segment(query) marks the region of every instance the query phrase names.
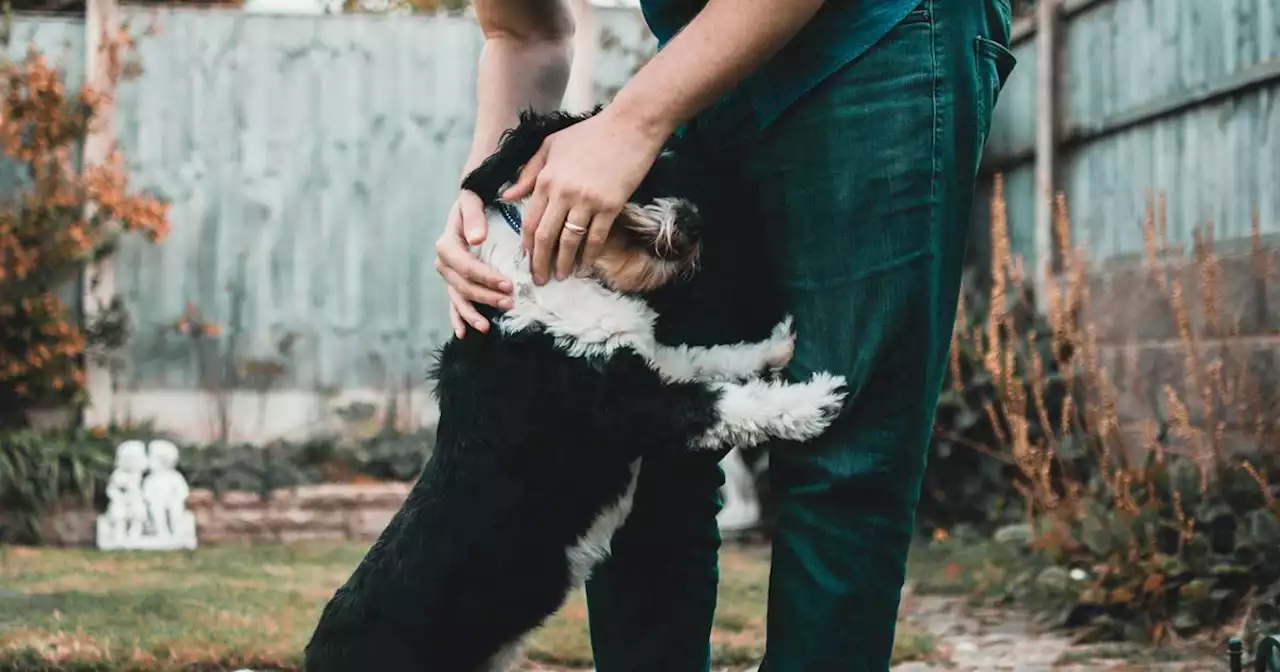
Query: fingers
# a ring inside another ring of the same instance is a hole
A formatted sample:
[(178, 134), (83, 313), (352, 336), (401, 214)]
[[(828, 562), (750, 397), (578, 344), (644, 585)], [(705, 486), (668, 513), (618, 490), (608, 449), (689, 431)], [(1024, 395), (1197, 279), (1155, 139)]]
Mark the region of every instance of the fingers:
[(509, 280), (470, 253), (468, 249), (460, 245), (445, 244), (443, 240), (437, 244), (436, 268), (451, 286), (458, 287), (462, 285), (477, 285), (481, 289), (505, 295), (511, 293), (512, 285)]
[(472, 254), (468, 245), (482, 243), (487, 235), (487, 222), (480, 199), (472, 193), (463, 191), (449, 214), (444, 232), (436, 243), (435, 267), (445, 282), (450, 302), (449, 315), (454, 334), (460, 338), (465, 334), (467, 323), (482, 332), (488, 331), (489, 323), (474, 307), (475, 302), (507, 310), (513, 306), (511, 282)]
[(483, 203), (477, 195), (465, 190), (460, 193), (457, 203), (457, 211), (466, 242), (470, 245), (474, 246), (482, 244), (487, 236), (487, 218), (485, 214)]
[(519, 200), (528, 196), (533, 193), (537, 177), (546, 163), (549, 149), (548, 141), (544, 141), (543, 145), (530, 161), (524, 166), (517, 181), (502, 194), (503, 200), (512, 201)]
[(531, 270), (534, 283), (538, 285), (545, 284), (549, 275), (552, 254), (559, 241), (561, 230), (568, 214), (568, 207), (558, 199), (550, 203), (538, 223), (536, 232), (532, 235), (534, 240), (532, 249)]
[(460, 339), (465, 336), (465, 324), (460, 316), (456, 307), (453, 303), (452, 294), (450, 294), (449, 317), (455, 336)]
[[(511, 282), (472, 254), (460, 228), (455, 224), (463, 218), (460, 214), (458, 219), (447, 225), (446, 230), (436, 242), (436, 267), (450, 284), (458, 289), (458, 283), (480, 285), (482, 289), (508, 294), (512, 291)], [(458, 212), (465, 212), (465, 206), (459, 205)], [(452, 270), (451, 274), (445, 273)]]
[(595, 214), (590, 224), (580, 265), (584, 268), (590, 268), (601, 253), (618, 212), (603, 211)]
[(526, 254), (530, 254), (534, 248), (535, 238), (539, 224), (546, 210), (548, 203), (547, 195), (541, 191), (536, 191), (529, 199), (522, 215), (522, 225), (521, 229), (523, 250)]
[(569, 277), (577, 257), (579, 248), (588, 236), (588, 232), (593, 220), (590, 213), (579, 207), (572, 209), (565, 220), (559, 240), (559, 247), (555, 260), (556, 269), (555, 273), (557, 280), (563, 280)]
[[(473, 280), (462, 272), (438, 260), (436, 268), (451, 290), (467, 301), (484, 304), (505, 310), (511, 308), (513, 304), (509, 290), (505, 291), (494, 289)], [(488, 267), (474, 260), (485, 273), (493, 273)], [(472, 274), (481, 272), (471, 269)]]
[(465, 334), (465, 330), (462, 326), (461, 321), (468, 323), (481, 333), (487, 333), (489, 326), (488, 321), (475, 310), (474, 306), (452, 287), (447, 287), (451, 303), (451, 315), (456, 315), (459, 320), (454, 322), (455, 332), (460, 339)]

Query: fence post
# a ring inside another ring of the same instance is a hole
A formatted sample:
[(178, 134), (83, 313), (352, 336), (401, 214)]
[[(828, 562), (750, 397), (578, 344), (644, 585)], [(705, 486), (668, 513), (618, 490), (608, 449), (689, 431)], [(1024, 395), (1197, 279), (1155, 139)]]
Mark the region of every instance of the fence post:
[[(110, 46), (117, 39), (120, 29), (118, 0), (87, 0), (85, 18), (85, 83), (99, 95), (100, 104), (86, 135), (83, 150), (81, 170), (107, 162), (115, 143), (115, 95)], [(109, 367), (94, 362), (91, 357), (85, 360), (85, 385), (90, 397), (80, 419), (83, 426), (106, 425), (112, 421), (113, 397), (112, 375)], [(114, 260), (109, 258), (89, 266), (82, 275), (82, 321), (87, 325), (98, 310), (106, 307), (115, 292)], [(86, 206), (88, 214), (92, 214), (92, 204)]]
[[(1056, 149), (1058, 138), (1058, 63), (1057, 32), (1061, 0), (1039, 0), (1036, 10), (1036, 47), (1037, 59), (1036, 82), (1035, 183), (1034, 241), (1037, 261), (1041, 275), (1039, 284), (1042, 288), (1059, 266), (1056, 259), (1052, 224), (1056, 184)], [(1037, 296), (1042, 296), (1044, 292), (1037, 292)]]

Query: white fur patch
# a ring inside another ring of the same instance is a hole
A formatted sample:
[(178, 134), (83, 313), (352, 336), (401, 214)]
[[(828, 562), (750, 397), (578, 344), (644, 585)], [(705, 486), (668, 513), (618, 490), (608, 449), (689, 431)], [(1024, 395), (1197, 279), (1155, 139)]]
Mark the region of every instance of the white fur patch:
[(789, 316), (776, 326), (767, 340), (754, 343), (741, 342), (736, 344), (705, 347), (684, 345), (672, 347), (658, 346), (655, 353), (655, 364), (665, 377), (671, 380), (690, 381), (718, 381), (750, 378), (768, 370), (779, 370), (789, 363), (794, 353), (794, 334), (792, 330), (792, 318)]
[(846, 393), (841, 390), (845, 385), (844, 377), (821, 373), (802, 383), (781, 383), (754, 379), (743, 383), (716, 383), (722, 394), (717, 408), (720, 418), (717, 424), (698, 440), (698, 445), (704, 448), (741, 447), (757, 445), (773, 437), (795, 441), (804, 441), (817, 437), (834, 421), (842, 406)]
[(769, 340), (758, 343), (742, 343), (709, 347), (659, 346), (654, 339), (655, 313), (641, 300), (618, 293), (589, 278), (573, 277), (539, 286), (533, 283), (528, 260), (521, 252), (522, 240), (507, 224), (499, 213), (491, 212), (488, 219), (489, 235), (478, 251), (480, 258), (511, 280), (516, 288), (513, 307), (498, 320), (497, 326), (507, 334), (541, 327), (555, 338), (557, 347), (573, 357), (606, 356), (620, 348), (629, 347), (647, 360), (668, 381), (721, 380), (745, 378), (767, 369), (780, 369), (788, 363), (795, 348), (790, 317), (776, 326)]
[(506, 672), (515, 669), (516, 664), (520, 661), (523, 648), (523, 637), (515, 642), (506, 645), (487, 662), (486, 669), (480, 672)]
[(499, 213), (490, 212), (488, 217), (489, 235), (478, 251), (480, 258), (512, 281), (516, 289), (513, 308), (505, 313), (498, 322), (498, 327), (507, 333), (515, 333), (537, 327), (545, 328), (557, 341), (557, 346), (574, 357), (609, 354), (622, 347), (631, 347), (648, 359), (654, 355), (653, 326), (656, 315), (640, 300), (617, 293), (588, 278), (573, 277), (539, 286), (533, 283), (528, 260), (521, 253), (522, 239), (507, 224)]
[(584, 536), (575, 545), (568, 548), (567, 553), (571, 570), (571, 578), (575, 587), (581, 586), (586, 580), (595, 566), (609, 555), (611, 548), (611, 541), (616, 530), (622, 526), (630, 512), (638, 479), (640, 467), (640, 459), (631, 464), (632, 477), (627, 490), (617, 503), (602, 511)]

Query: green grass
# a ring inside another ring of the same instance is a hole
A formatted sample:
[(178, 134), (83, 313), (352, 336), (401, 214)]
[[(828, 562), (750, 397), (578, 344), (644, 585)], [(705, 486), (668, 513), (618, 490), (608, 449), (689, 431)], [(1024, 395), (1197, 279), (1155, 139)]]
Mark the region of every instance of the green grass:
[(908, 563), (908, 574), (917, 592), (940, 595), (962, 595), (985, 596), (1005, 590), (1008, 581), (1018, 574), (1036, 571), (1044, 566), (1040, 558), (1019, 553), (1015, 548), (986, 540), (959, 540), (931, 541), (921, 539), (913, 543)]
[[(219, 670), (243, 666), (296, 671), (300, 652), (323, 605), (359, 561), (367, 546), (358, 544), (302, 544), (289, 546), (211, 547), (188, 553), (105, 553), (88, 550), (0, 547), (0, 668), (35, 672)], [(722, 574), (718, 608), (712, 638), (714, 662), (718, 666), (740, 667), (756, 662), (763, 651), (768, 559), (766, 548), (726, 549), (721, 558)], [(589, 667), (591, 658), (583, 595), (577, 594), (530, 642), (527, 652), (531, 659), (563, 667)], [(932, 650), (928, 638), (904, 624), (895, 647), (895, 659), (904, 660), (925, 656)]]

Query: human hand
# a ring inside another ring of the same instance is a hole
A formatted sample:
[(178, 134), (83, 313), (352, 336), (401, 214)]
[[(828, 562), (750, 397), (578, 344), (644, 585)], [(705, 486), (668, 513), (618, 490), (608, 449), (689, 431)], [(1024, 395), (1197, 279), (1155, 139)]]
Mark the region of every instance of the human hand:
[(450, 320), (456, 336), (463, 338), (467, 322), (480, 332), (487, 332), (489, 322), (474, 308), (473, 303), (479, 303), (506, 310), (512, 307), (512, 285), (510, 281), (471, 254), (469, 247), (483, 242), (487, 235), (487, 222), (482, 201), (472, 192), (463, 189), (449, 212), (443, 233), (437, 241), (435, 267), (445, 281), (450, 301)]
[(556, 255), (555, 278), (562, 280), (568, 277), (581, 247), (581, 265), (588, 268), (599, 256), (614, 221), (652, 165), (665, 139), (665, 135), (648, 131), (606, 108), (599, 113), (547, 138), (538, 152), (525, 166), (518, 180), (502, 195), (505, 200), (511, 201), (529, 197), (524, 213), (522, 226), (525, 249), (531, 252), (531, 273), (535, 284), (544, 284), (549, 278), (552, 254)]

